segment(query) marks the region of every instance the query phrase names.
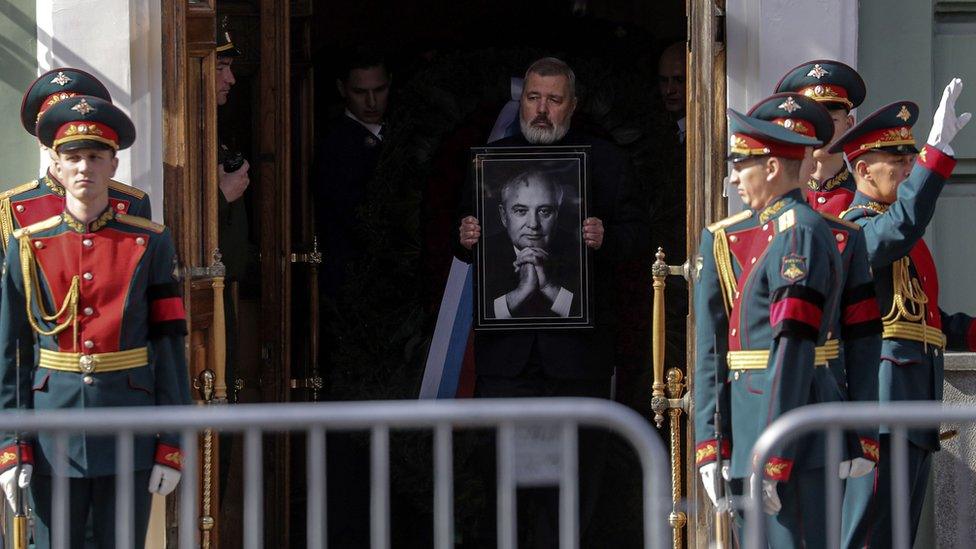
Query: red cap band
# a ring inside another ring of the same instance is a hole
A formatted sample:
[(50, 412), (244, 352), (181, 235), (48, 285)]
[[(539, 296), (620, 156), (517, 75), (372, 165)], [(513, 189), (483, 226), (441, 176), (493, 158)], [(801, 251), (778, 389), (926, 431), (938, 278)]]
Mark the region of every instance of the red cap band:
[(53, 145), (55, 149), (62, 144), (79, 140), (88, 140), (100, 142), (110, 146), (116, 150), (119, 148), (118, 139), (118, 135), (115, 130), (104, 124), (98, 122), (86, 121), (76, 121), (63, 124), (56, 133)]
[(863, 154), (879, 148), (892, 146), (907, 145), (915, 146), (916, 143), (910, 126), (901, 126), (903, 127), (886, 128), (868, 132), (848, 142), (843, 145), (844, 151), (849, 161), (851, 161)]
[(736, 133), (731, 135), (730, 142), (730, 153), (749, 156), (755, 156), (768, 155), (785, 158), (798, 159), (804, 159), (806, 146), (802, 145), (794, 145), (771, 141), (762, 141), (750, 135)]
[(816, 84), (818, 85), (810, 86), (802, 89), (797, 92), (819, 102), (832, 102), (844, 104), (849, 109), (853, 107), (853, 103), (848, 98), (847, 90), (840, 86), (833, 84)]

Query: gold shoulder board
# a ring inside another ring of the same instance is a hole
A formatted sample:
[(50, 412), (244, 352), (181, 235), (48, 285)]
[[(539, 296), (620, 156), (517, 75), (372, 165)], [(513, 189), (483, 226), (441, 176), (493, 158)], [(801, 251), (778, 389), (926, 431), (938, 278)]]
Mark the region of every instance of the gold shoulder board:
[[(826, 212), (821, 211), (820, 213), (822, 217), (828, 220), (836, 222), (854, 230), (860, 230), (861, 227), (857, 224)], [(850, 210), (845, 210), (842, 214), (846, 212)]]
[(0, 199), (8, 199), (14, 195), (30, 190), (37, 188), (39, 184), (38, 180), (32, 180), (32, 181), (22, 184), (16, 187), (0, 193)]
[(718, 230), (727, 227), (749, 218), (753, 215), (753, 210), (744, 210), (744, 211), (716, 222), (708, 226), (707, 229), (709, 232), (714, 233)]
[(57, 215), (22, 228), (18, 229), (13, 232), (14, 237), (18, 239), (29, 236), (36, 233), (53, 228), (60, 224), (62, 221), (62, 215)]
[(145, 192), (132, 186), (113, 179), (109, 183), (110, 188), (117, 191), (134, 197), (137, 199), (141, 200), (147, 196)]
[(121, 222), (130, 225), (149, 230), (158, 233), (162, 233), (166, 229), (164, 225), (156, 223), (143, 217), (120, 213), (116, 215), (116, 219)]

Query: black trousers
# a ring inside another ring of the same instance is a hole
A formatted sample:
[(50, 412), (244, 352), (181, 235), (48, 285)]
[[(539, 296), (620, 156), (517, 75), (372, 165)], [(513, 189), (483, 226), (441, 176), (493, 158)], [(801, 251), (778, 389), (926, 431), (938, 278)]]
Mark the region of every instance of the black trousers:
[[(560, 379), (545, 376), (538, 364), (530, 364), (519, 377), (478, 376), (476, 380), (475, 398), (581, 397), (610, 398), (610, 378), (594, 379)], [(542, 488), (521, 488), (517, 490), (517, 503), (518, 545), (522, 548), (558, 548), (558, 488)], [(607, 458), (607, 434), (602, 430), (581, 428), (579, 432), (579, 469), (580, 511), (579, 522), (581, 539), (585, 537), (586, 529), (594, 514)], [(482, 473), (489, 497), (485, 516), (495, 516), (496, 480), (494, 442), (492, 438), (482, 455)], [(485, 520), (475, 547), (496, 547), (496, 521)]]
[[(102, 549), (114, 549), (116, 525), (115, 516), (116, 476), (90, 478), (70, 478), (68, 511), (70, 540), (69, 545), (72, 549), (85, 547), (86, 524), (90, 518), (93, 529), (95, 547)], [(52, 509), (51, 495), (53, 486), (52, 477), (36, 473), (32, 478), (30, 489), (35, 518), (34, 537), (35, 547), (39, 549), (51, 547)], [(148, 488), (151, 469), (133, 473), (133, 519), (134, 547), (141, 549), (144, 545), (147, 532), (152, 498)]]

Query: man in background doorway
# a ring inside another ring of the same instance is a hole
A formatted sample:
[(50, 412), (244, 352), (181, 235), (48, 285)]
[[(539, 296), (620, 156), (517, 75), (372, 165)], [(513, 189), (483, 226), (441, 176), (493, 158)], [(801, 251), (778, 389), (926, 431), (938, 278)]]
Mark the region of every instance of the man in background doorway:
[(361, 253), (362, 245), (356, 239), (357, 209), (365, 202), (367, 185), (372, 177), (383, 147), (383, 128), (392, 78), (382, 53), (366, 48), (354, 48), (345, 57), (335, 82), (338, 92), (344, 103), (344, 112), (328, 123), (319, 144), (316, 156), (318, 167), (311, 189), (316, 220), (316, 234), (322, 244), (323, 258), (321, 289), (323, 298), (334, 302), (344, 281), (345, 267)]
[[(340, 298), (349, 266), (363, 257), (364, 244), (358, 234), (360, 207), (368, 201), (367, 190), (384, 147), (384, 126), (392, 77), (383, 53), (370, 48), (356, 46), (345, 53), (334, 83), (342, 102), (343, 112), (327, 123), (316, 147), (314, 176), (309, 181), (315, 219), (315, 232), (323, 254), (319, 281), (322, 323), (320, 334), (323, 366), (327, 377), (332, 368), (331, 356), (342, 343), (333, 333), (331, 326), (336, 320), (355, 314), (353, 307), (347, 307)], [(369, 480), (369, 455), (364, 443), (356, 434), (330, 434), (328, 438), (327, 476), (332, 480), (328, 487), (328, 508), (329, 540), (332, 545), (356, 547), (369, 545), (369, 491), (363, 487)], [(336, 398), (327, 385), (325, 398)]]
[(686, 50), (685, 41), (672, 43), (664, 50), (659, 58), (658, 69), (658, 85), (664, 108), (673, 124), (677, 139), (682, 145), (685, 141), (686, 125)]

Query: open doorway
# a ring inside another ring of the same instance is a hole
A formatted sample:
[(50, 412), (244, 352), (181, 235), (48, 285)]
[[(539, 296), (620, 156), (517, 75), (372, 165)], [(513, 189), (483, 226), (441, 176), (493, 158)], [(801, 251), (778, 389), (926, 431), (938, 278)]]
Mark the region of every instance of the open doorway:
[[(423, 372), (423, 360), (451, 260), (457, 205), (467, 172), (467, 147), (483, 145), (499, 112), (511, 96), (510, 83), (536, 58), (552, 54), (567, 61), (577, 73), (580, 104), (572, 124), (616, 143), (632, 160), (642, 209), (647, 213), (654, 243), (667, 248), (671, 264), (685, 260), (685, 155), (675, 116), (666, 110), (658, 88), (657, 57), (671, 43), (685, 40), (685, 1), (485, 0), (450, 2), (219, 0), (218, 5), (244, 54), (235, 64), (237, 83), (228, 103), (218, 111), (221, 137), (250, 160), (252, 184), (244, 199), (251, 222), (247, 237), (262, 259), (259, 274), (238, 283), (237, 373), (240, 402), (416, 398)], [(323, 130), (346, 109), (335, 82), (349, 47), (365, 45), (384, 53), (392, 78), (381, 153), (355, 212), (355, 237), (364, 254), (344, 266), (348, 274), (337, 300), (314, 298), (316, 239), (323, 240), (312, 220), (317, 143)], [(617, 399), (647, 414), (650, 391), (650, 258), (619, 268), (616, 284), (627, 328), (620, 330), (617, 345)], [(301, 545), (305, 515), (301, 500), (304, 450), (293, 440), (287, 450), (266, 458), (279, 472), (267, 476), (282, 481), (266, 502), (267, 523), (292, 544)], [(429, 520), (411, 520), (429, 514), (428, 460), (393, 472), (394, 539), (418, 539), (417, 546), (430, 546)], [(669, 306), (676, 320), (669, 342), (669, 363), (684, 364), (684, 291), (679, 285)], [(604, 506), (604, 532), (618, 532), (622, 539), (640, 523), (622, 497), (618, 503)], [(268, 132), (283, 132), (288, 169), (267, 145)], [(268, 314), (276, 304), (285, 325), (269, 334)], [(265, 116), (274, 107), (286, 114), (284, 130)], [(234, 494), (228, 494), (224, 524), (233, 525)], [(267, 28), (281, 19), (289, 21), (288, 30)], [(423, 455), (425, 442), (420, 440), (408, 450)], [(235, 540), (232, 529), (222, 539), (233, 547)], [(368, 477), (359, 488), (368, 495)]]

